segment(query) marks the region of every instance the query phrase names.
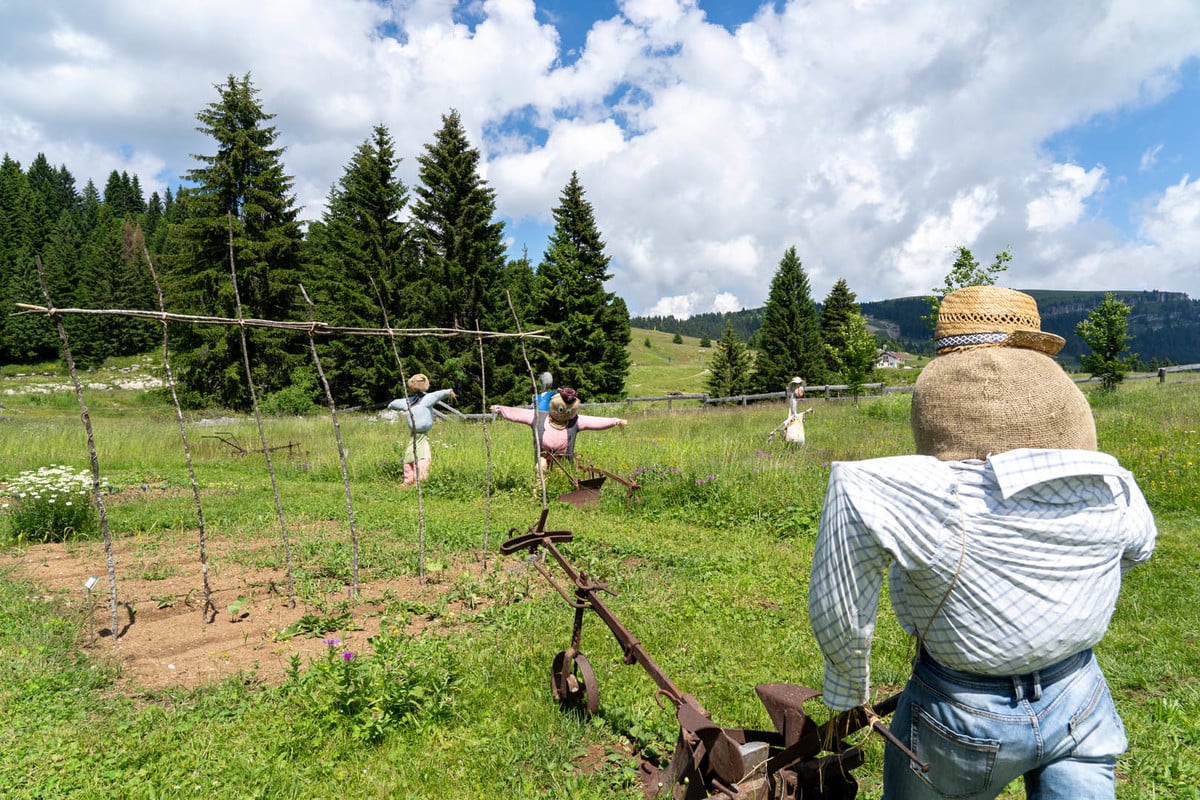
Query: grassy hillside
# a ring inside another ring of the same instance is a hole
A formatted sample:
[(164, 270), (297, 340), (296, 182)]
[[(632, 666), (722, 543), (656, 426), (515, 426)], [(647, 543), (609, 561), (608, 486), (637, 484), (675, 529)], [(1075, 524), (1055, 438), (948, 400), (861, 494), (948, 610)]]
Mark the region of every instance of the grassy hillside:
[(700, 338), (682, 336), (683, 344), (673, 344), (674, 334), (637, 328), (633, 328), (629, 350), (631, 367), (626, 386), (627, 395), (631, 397), (663, 396), (670, 392), (689, 394), (706, 392), (707, 368), (712, 358), (715, 347), (700, 348)]

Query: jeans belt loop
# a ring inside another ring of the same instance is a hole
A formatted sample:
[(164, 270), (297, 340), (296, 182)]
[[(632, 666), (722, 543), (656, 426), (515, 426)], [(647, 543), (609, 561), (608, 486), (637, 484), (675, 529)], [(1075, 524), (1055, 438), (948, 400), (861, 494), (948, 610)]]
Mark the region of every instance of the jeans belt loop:
[(1013, 688), (1014, 698), (1018, 702), (1023, 700), (1025, 695), (1023, 683), (1020, 676), (1012, 676), (1011, 680)]
[(1040, 672), (1034, 672), (1032, 676), (1032, 693), (1031, 700), (1035, 702), (1040, 701), (1042, 694), (1042, 690)]

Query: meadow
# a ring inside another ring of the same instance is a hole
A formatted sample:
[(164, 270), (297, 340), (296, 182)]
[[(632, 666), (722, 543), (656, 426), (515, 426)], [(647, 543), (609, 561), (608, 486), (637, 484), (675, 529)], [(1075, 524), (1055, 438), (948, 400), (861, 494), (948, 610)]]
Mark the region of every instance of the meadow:
[[(0, 565), (0, 700), (9, 722), (0, 728), (0, 785), (11, 798), (639, 798), (638, 760), (670, 752), (677, 732), (674, 714), (656, 705), (653, 685), (641, 668), (623, 664), (620, 648), (599, 619), (585, 618), (582, 648), (597, 673), (601, 711), (590, 719), (561, 712), (550, 693), (550, 662), (570, 640), (572, 611), (520, 555), (499, 556), (499, 541), (537, 521), (543, 502), (533, 475), (529, 429), (520, 425), (443, 420), (433, 429), (434, 469), (420, 496), (397, 488), (400, 428), (370, 411), (338, 415), (350, 476), (364, 583), (436, 569), (443, 604), (392, 594), (349, 599), (350, 539), (340, 461), (329, 415), (268, 419), (265, 423), (269, 443), (298, 442), (296, 454), (275, 457), (279, 496), (290, 529), (298, 599), (319, 654), (296, 659), (283, 680), (265, 680), (253, 667), (196, 687), (131, 688), (110, 637), (88, 643), (87, 609), (79, 591), (51, 591), (15, 574), (17, 564), (39, 563), (47, 545), (6, 543)], [(791, 449), (765, 438), (786, 413), (782, 402), (731, 408), (602, 407), (586, 412), (627, 417), (627, 428), (579, 435), (580, 455), (642, 484), (633, 502), (610, 480), (596, 505), (579, 510), (554, 498), (571, 487), (561, 474), (550, 477), (547, 527), (575, 532), (560, 548), (573, 563), (613, 589), (605, 601), (680, 689), (695, 696), (721, 725), (772, 727), (752, 688), (759, 682), (787, 682), (820, 688), (822, 665), (806, 616), (809, 564), (830, 462), (911, 452), (907, 393), (852, 400), (813, 400), (806, 448)], [(1200, 378), (1182, 372), (1167, 381), (1127, 381), (1115, 395), (1091, 394), (1101, 445), (1135, 473), (1159, 521), (1155, 558), (1129, 573), (1109, 634), (1097, 650), (1128, 731), (1130, 747), (1119, 763), (1118, 798), (1200, 798), (1200, 552), (1195, 537), (1200, 515)], [(103, 477), (113, 498), (138, 497), (107, 508), (112, 538), (147, 549), (195, 539), (195, 512), (173, 407), (153, 391), (113, 389), (86, 392)], [(210, 435), (219, 430), (256, 443), (254, 419), (215, 411), (187, 416), (209, 535), (235, 545), (224, 557), (279, 572), (284, 565), (271, 484), (262, 455), (236, 456)], [(74, 393), (21, 391), (39, 380), (6, 371), (0, 398), (0, 482), (51, 463), (88, 468), (85, 438)], [(662, 334), (634, 331), (630, 396), (701, 391), (707, 352)], [(903, 686), (912, 645), (884, 608), (872, 653), (872, 681), (880, 698)], [(326, 624), (335, 619), (349, 629), (368, 602), (380, 618), (372, 652), (345, 653)], [(861, 798), (878, 798), (882, 739), (859, 734), (869, 759), (858, 772)], [(418, 636), (403, 632), (416, 616), (427, 622)]]

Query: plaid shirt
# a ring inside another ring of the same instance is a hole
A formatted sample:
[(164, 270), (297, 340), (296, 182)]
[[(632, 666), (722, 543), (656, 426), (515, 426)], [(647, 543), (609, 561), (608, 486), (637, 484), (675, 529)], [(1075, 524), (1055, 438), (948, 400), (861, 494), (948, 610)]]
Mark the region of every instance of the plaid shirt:
[(890, 566), (890, 600), (901, 624), (939, 662), (959, 671), (996, 676), (1033, 673), (1098, 642), (1106, 632), (1125, 569), (1150, 557), (1156, 536), (1155, 522), (1133, 476), (1108, 455), (1089, 451), (1024, 449), (1006, 452), (982, 461), (943, 461), (927, 456), (904, 456), (833, 464), (810, 579), (809, 608), (814, 633), (826, 659), (823, 700), (834, 710), (846, 709), (868, 700), (870, 650), (884, 574)]

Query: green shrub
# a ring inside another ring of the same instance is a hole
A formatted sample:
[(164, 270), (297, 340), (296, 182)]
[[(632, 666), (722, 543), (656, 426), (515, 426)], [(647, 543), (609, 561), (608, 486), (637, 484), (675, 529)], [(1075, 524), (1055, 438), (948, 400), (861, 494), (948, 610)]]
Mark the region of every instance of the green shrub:
[(371, 743), (380, 742), (388, 733), (401, 728), (418, 729), (431, 722), (444, 722), (452, 709), (460, 680), (458, 667), (444, 640), (412, 637), (385, 626), (381, 633), (369, 639), (374, 652), (370, 654), (357, 653), (344, 647), (341, 639), (325, 639), (326, 651), (323, 658), (315, 659), (307, 671), (301, 671), (298, 654), (293, 656), (285, 691), (296, 699), (308, 721), (327, 731), (347, 733), (353, 740)]
[(270, 394), (265, 397), (261, 405), (261, 412), (269, 416), (305, 416), (316, 412), (320, 409), (313, 400), (311, 387), (293, 385)]
[(34, 471), (22, 472), (8, 482), (4, 492), (9, 499), (0, 501), (0, 508), (8, 512), (7, 534), (10, 541), (34, 543), (58, 542), (88, 537), (98, 529), (98, 516), (90, 497), (92, 477), (89, 471), (76, 471), (64, 466), (52, 464)]

